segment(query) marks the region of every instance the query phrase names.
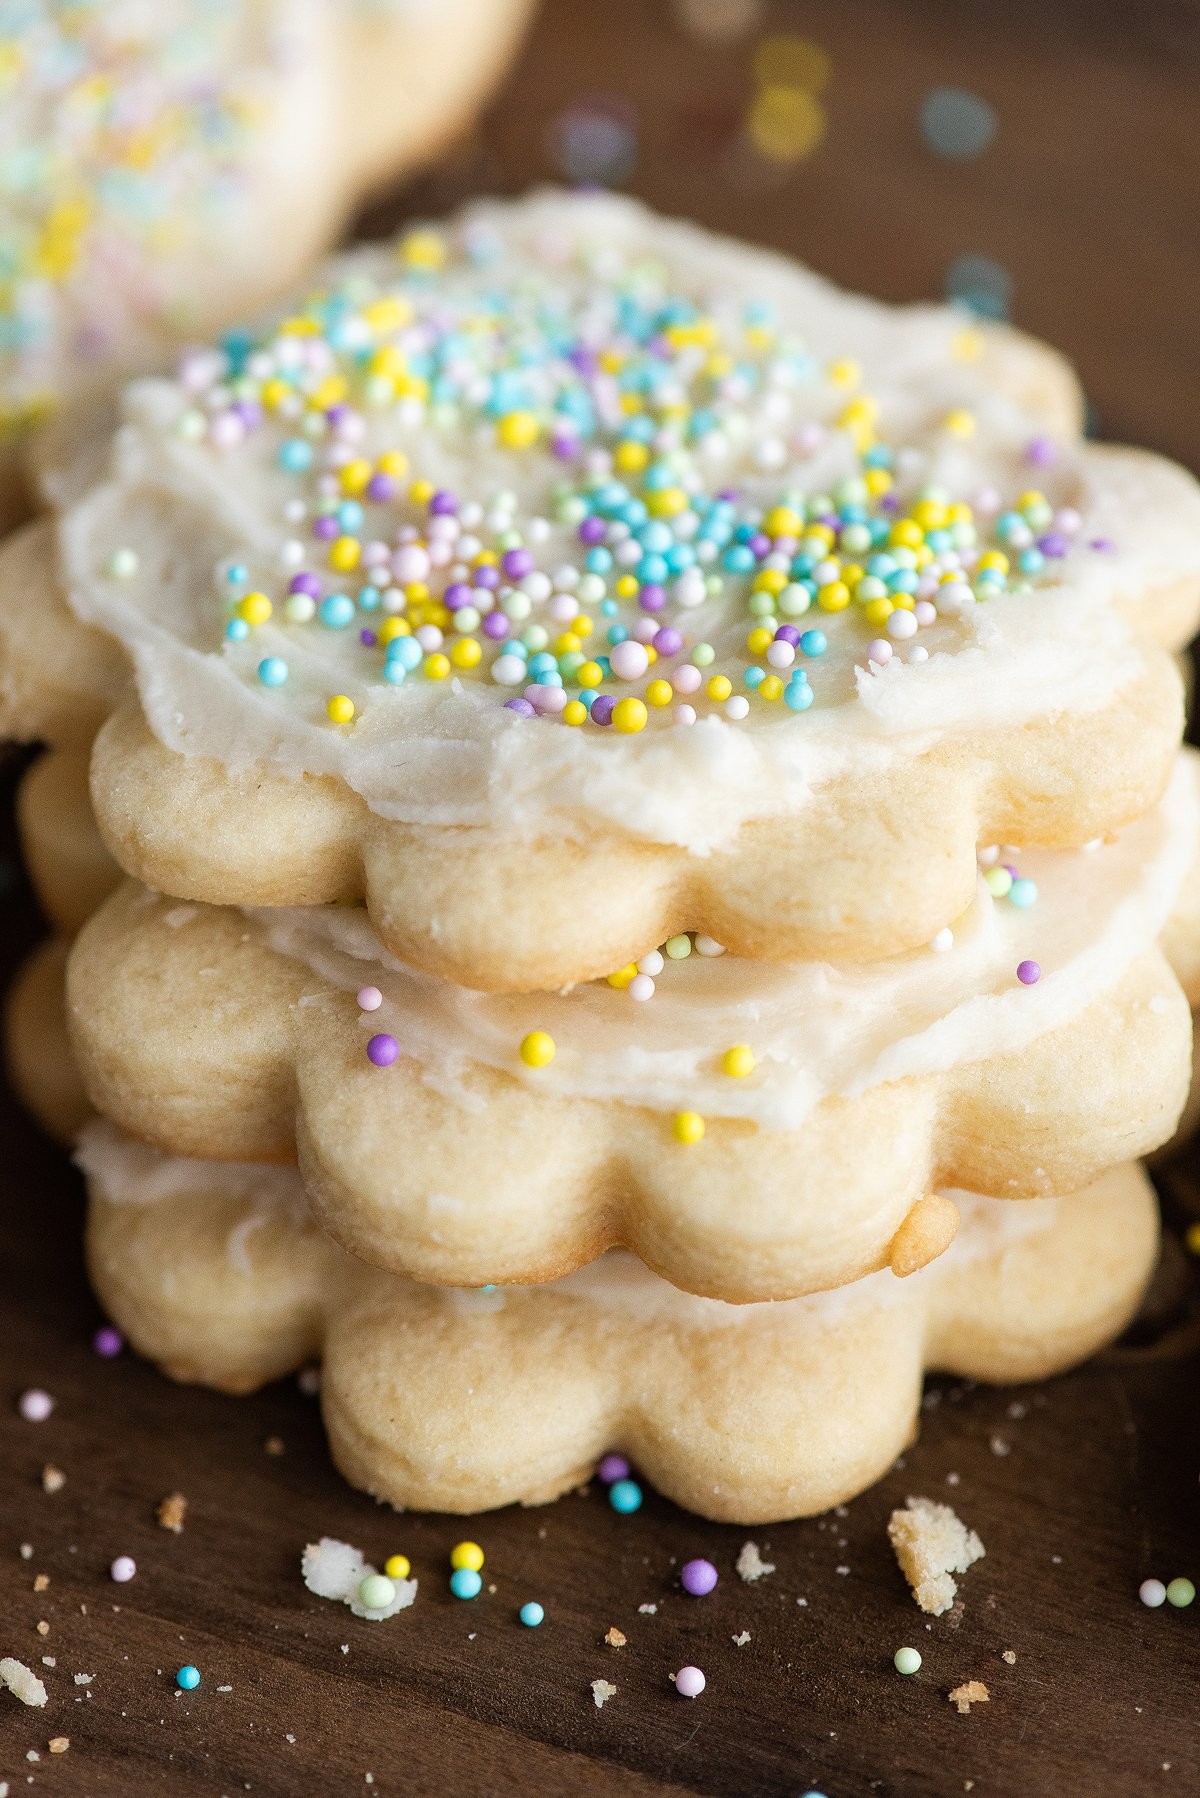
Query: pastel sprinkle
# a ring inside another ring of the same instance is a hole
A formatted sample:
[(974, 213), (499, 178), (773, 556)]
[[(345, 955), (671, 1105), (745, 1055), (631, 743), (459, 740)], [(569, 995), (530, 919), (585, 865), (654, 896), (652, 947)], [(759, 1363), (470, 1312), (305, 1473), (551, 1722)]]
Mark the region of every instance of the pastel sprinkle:
[(482, 1578), (478, 1572), (468, 1567), (456, 1568), (451, 1574), (449, 1584), (452, 1594), (462, 1600), (471, 1600), (478, 1596), (482, 1588)]
[(1035, 985), (1040, 979), (1042, 971), (1040, 965), (1034, 960), (1024, 960), (1018, 964), (1016, 971), (1017, 978), (1020, 983), (1027, 986)]
[(482, 1548), (473, 1541), (466, 1540), (457, 1544), (451, 1551), (450, 1562), (453, 1569), (467, 1569), (477, 1572), (483, 1568), (485, 1556)]
[(1154, 1578), (1147, 1578), (1139, 1588), (1139, 1596), (1142, 1603), (1149, 1608), (1160, 1608), (1167, 1600), (1167, 1587), (1161, 1580)]
[(120, 1555), (113, 1560), (110, 1566), (110, 1578), (117, 1583), (127, 1583), (135, 1577), (137, 1570), (136, 1564), (132, 1557), (125, 1555)]
[(597, 1476), (602, 1482), (610, 1485), (617, 1481), (627, 1479), (631, 1471), (630, 1464), (623, 1456), (614, 1453), (604, 1455), (598, 1465)]
[(201, 1684), (201, 1675), (199, 1671), (194, 1665), (188, 1664), (179, 1668), (176, 1675), (176, 1682), (180, 1689), (191, 1692)]
[(683, 1589), (692, 1596), (703, 1596), (712, 1592), (718, 1582), (718, 1571), (712, 1562), (703, 1558), (696, 1558), (685, 1563), (681, 1570), (680, 1579)]
[(694, 1666), (688, 1665), (681, 1668), (674, 1676), (674, 1685), (681, 1696), (691, 1699), (698, 1697), (705, 1690), (706, 1678), (702, 1671)]
[(556, 1046), (552, 1037), (544, 1031), (536, 1030), (527, 1034), (522, 1040), (519, 1047), (520, 1058), (525, 1065), (531, 1068), (538, 1069), (546, 1067), (553, 1061), (556, 1051)]
[(922, 1656), (916, 1648), (908, 1646), (901, 1646), (894, 1654), (893, 1663), (897, 1672), (904, 1676), (912, 1676), (918, 1672), (922, 1664)]
[(545, 1614), (543, 1606), (535, 1601), (528, 1601), (520, 1607), (518, 1614), (520, 1622), (528, 1628), (537, 1628), (544, 1620)]
[(1168, 1603), (1176, 1608), (1186, 1608), (1194, 1602), (1196, 1595), (1196, 1588), (1192, 1581), (1185, 1577), (1175, 1577), (1166, 1586), (1166, 1598)]
[(367, 1057), (374, 1066), (384, 1068), (393, 1065), (400, 1055), (399, 1045), (395, 1037), (387, 1033), (377, 1033), (370, 1038), (366, 1046)]
[(613, 1510), (624, 1515), (631, 1514), (641, 1507), (643, 1500), (643, 1494), (639, 1484), (627, 1477), (614, 1481), (609, 1489), (609, 1501)]
[(111, 1359), (119, 1355), (124, 1347), (124, 1339), (120, 1331), (110, 1325), (103, 1325), (97, 1329), (92, 1338), (93, 1351), (102, 1358)]
[(55, 1406), (55, 1400), (44, 1389), (27, 1389), (20, 1396), (18, 1402), (18, 1410), (21, 1417), (30, 1422), (42, 1422), (49, 1418)]

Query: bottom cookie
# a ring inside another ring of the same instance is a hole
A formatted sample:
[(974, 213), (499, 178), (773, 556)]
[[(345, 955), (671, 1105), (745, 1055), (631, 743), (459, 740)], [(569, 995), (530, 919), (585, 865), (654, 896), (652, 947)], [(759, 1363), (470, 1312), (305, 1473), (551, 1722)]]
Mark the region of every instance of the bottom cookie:
[(135, 1347), (174, 1377), (242, 1393), (314, 1359), (323, 1361), (322, 1402), (333, 1458), (351, 1482), (395, 1506), (465, 1513), (551, 1499), (585, 1479), (605, 1449), (624, 1452), (662, 1493), (716, 1521), (759, 1523), (817, 1513), (859, 1492), (883, 1474), (916, 1432), (923, 1375), (933, 1369), (996, 1382), (1044, 1377), (1081, 1360), (1117, 1333), (1133, 1314), (1157, 1253), (1155, 1196), (1140, 1168), (1124, 1166), (1073, 1197), (1008, 1204), (956, 1194), (964, 1220), (956, 1242), (939, 1260), (904, 1281), (883, 1270), (833, 1294), (737, 1307), (680, 1293), (621, 1250), (549, 1286), (466, 1290), (422, 1286), (365, 1266), (338, 1249), (309, 1218), (294, 1169), (171, 1160), (98, 1122), (85, 1129), (78, 1156), (89, 1183), (88, 1262), (99, 1299)]

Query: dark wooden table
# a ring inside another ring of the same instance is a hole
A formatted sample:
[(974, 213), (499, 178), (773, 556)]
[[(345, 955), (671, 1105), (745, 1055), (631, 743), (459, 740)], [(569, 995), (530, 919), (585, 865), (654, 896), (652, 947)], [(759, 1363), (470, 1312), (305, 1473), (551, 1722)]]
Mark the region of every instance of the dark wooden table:
[[(474, 1524), (496, 1590), (465, 1606), (446, 1592), (446, 1553), (465, 1527), (451, 1518), (395, 1517), (345, 1488), (328, 1465), (316, 1406), (290, 1382), (242, 1402), (171, 1386), (129, 1356), (101, 1362), (89, 1345), (98, 1318), (81, 1272), (79, 1182), (11, 1102), (0, 1100), (5, 1222), (0, 1267), (0, 1651), (36, 1666), (52, 1693), (44, 1712), (0, 1694), (0, 1776), (10, 1791), (129, 1798), (144, 1794), (622, 1793), (984, 1795), (1193, 1793), (1200, 1789), (1200, 1611), (1144, 1610), (1136, 1593), (1145, 1576), (1199, 1575), (1200, 1423), (1195, 1286), (1177, 1231), (1200, 1210), (1200, 1159), (1181, 1161), (1161, 1178), (1174, 1231), (1152, 1306), (1129, 1342), (1067, 1379), (1022, 1392), (933, 1384), (920, 1442), (885, 1481), (841, 1516), (757, 1532), (706, 1526), (650, 1495), (638, 1516), (618, 1519), (596, 1489), (544, 1511), (500, 1513)], [(953, 258), (981, 253), (1011, 273), (1014, 317), (1076, 356), (1105, 433), (1158, 445), (1200, 467), (1195, 290), (1200, 283), (1200, 135), (1194, 129), (1200, 26), (1193, 4), (1010, 0), (822, 0), (765, 10), (770, 27), (797, 30), (831, 55), (824, 144), (790, 170), (746, 160), (739, 132), (753, 88), (749, 39), (717, 47), (681, 32), (664, 0), (552, 2), (484, 128), (434, 175), (374, 209), (366, 226), (554, 175), (564, 109), (585, 104), (633, 125), (637, 160), (629, 185), (657, 204), (801, 254), (839, 278), (896, 298), (937, 295)], [(886, 1514), (911, 1491), (948, 1498), (984, 1539), (988, 1555), (962, 1582), (963, 1609), (928, 1626), (909, 1598), (884, 1538)], [(421, 1581), (416, 1608), (378, 1627), (309, 1596), (298, 1577), (301, 1547), (324, 1532), (352, 1541), (376, 1561), (403, 1549)], [(974, 89), (997, 108), (999, 136), (976, 162), (939, 161), (916, 128), (922, 97), (939, 83)], [(14, 966), (40, 927), (10, 857), (1, 904), (4, 966)], [(717, 1592), (698, 1602), (678, 1593), (677, 1564), (701, 1552), (721, 1568)], [(756, 1585), (741, 1583), (732, 1564), (749, 1535), (777, 1570)], [(693, 1704), (676, 1697), (667, 1676), (688, 1660), (705, 1669), (709, 1689)], [(14, 1400), (33, 1384), (58, 1400), (47, 1423), (22, 1422)], [(992, 1701), (960, 1717), (945, 1695), (967, 1678), (985, 1682)], [(174, 1489), (190, 1501), (182, 1535), (158, 1528), (154, 1507)], [(922, 1649), (923, 1672), (901, 1681), (890, 1658), (906, 1642)], [(106, 1569), (120, 1552), (138, 1560), (136, 1581), (116, 1587)], [(187, 1661), (203, 1671), (198, 1692), (176, 1696), (173, 1671)], [(546, 1606), (540, 1630), (522, 1629), (514, 1613), (529, 1596)], [(618, 1688), (600, 1711), (589, 1687), (599, 1677)], [(46, 1462), (66, 1473), (62, 1491), (42, 1491)], [(619, 1650), (602, 1639), (613, 1624), (629, 1637)]]

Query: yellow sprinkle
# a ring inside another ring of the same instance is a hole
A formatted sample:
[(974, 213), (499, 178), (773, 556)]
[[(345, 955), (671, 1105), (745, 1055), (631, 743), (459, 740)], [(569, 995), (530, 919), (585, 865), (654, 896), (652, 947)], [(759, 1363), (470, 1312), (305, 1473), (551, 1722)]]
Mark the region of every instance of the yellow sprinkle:
[(882, 596), (867, 602), (863, 608), (863, 616), (867, 623), (875, 627), (883, 627), (895, 608), (893, 598)]
[(864, 478), (865, 484), (871, 497), (879, 498), (889, 492), (893, 485), (893, 478), (889, 470), (882, 468), (871, 468), (865, 472)]
[(760, 656), (766, 653), (774, 639), (774, 634), (772, 630), (764, 626), (760, 626), (751, 630), (746, 640), (746, 646), (749, 653), (755, 656)]
[(705, 691), (708, 697), (717, 702), (722, 702), (728, 698), (732, 691), (732, 683), (727, 676), (715, 675), (710, 678), (706, 684)]
[(329, 700), (326, 708), (329, 719), (336, 724), (345, 724), (351, 722), (355, 715), (355, 707), (353, 702), (347, 695), (335, 695)]
[(595, 661), (587, 661), (577, 669), (574, 677), (581, 687), (588, 689), (599, 687), (603, 679), (603, 671)]
[(578, 614), (572, 622), (571, 628), (574, 635), (580, 639), (585, 638), (591, 634), (594, 628), (594, 622), (592, 618), (584, 614)]
[(799, 536), (803, 526), (803, 521), (799, 513), (793, 509), (785, 506), (776, 506), (768, 512), (763, 521), (763, 532), (773, 538), (783, 536)]
[(636, 734), (644, 728), (647, 721), (647, 708), (641, 700), (632, 697), (628, 697), (618, 701), (613, 710), (611, 718), (612, 728), (623, 734)]
[(520, 1058), (530, 1068), (543, 1068), (553, 1061), (556, 1051), (554, 1040), (544, 1031), (536, 1030), (529, 1033), (522, 1039), (519, 1049)]
[(830, 365), (827, 372), (829, 380), (833, 385), (841, 387), (854, 387), (861, 381), (861, 369), (859, 364), (851, 359), (840, 359)]
[(411, 627), (406, 619), (396, 616), (390, 616), (381, 625), (378, 632), (378, 642), (384, 646), (398, 636), (412, 635)]
[(673, 1120), (673, 1133), (677, 1141), (683, 1144), (694, 1144), (701, 1140), (705, 1133), (705, 1120), (698, 1113), (690, 1111), (676, 1113)]
[(404, 1580), (409, 1577), (411, 1570), (411, 1564), (408, 1558), (401, 1554), (395, 1554), (386, 1559), (384, 1571), (387, 1577), (393, 1580)]
[(401, 479), (407, 474), (409, 466), (408, 457), (402, 452), (395, 449), (382, 453), (378, 460), (378, 468), (380, 472), (390, 476), (395, 479)]
[(635, 598), (641, 586), (637, 577), (631, 574), (624, 574), (618, 578), (615, 584), (615, 591), (618, 598), (628, 599)]
[(673, 688), (668, 680), (659, 678), (650, 682), (645, 691), (645, 698), (650, 705), (660, 708), (670, 704), (674, 696)]
[(272, 602), (265, 593), (256, 591), (245, 595), (237, 605), (237, 615), (248, 624), (254, 626), (264, 624), (272, 615)]
[(976, 427), (974, 415), (966, 409), (960, 408), (948, 413), (943, 420), (943, 427), (949, 433), (961, 439), (968, 439), (974, 435)]
[(515, 411), (507, 414), (500, 420), (497, 429), (498, 439), (504, 447), (512, 449), (528, 448), (536, 443), (540, 434), (540, 425), (535, 415), (527, 411)]
[(829, 612), (837, 612), (845, 609), (850, 604), (850, 594), (845, 582), (835, 581), (819, 588), (817, 595), (817, 603), (822, 610)]
[(482, 648), (478, 640), (472, 637), (465, 637), (456, 642), (451, 649), (450, 658), (455, 667), (466, 670), (476, 667), (482, 659)]
[(788, 583), (788, 576), (785, 571), (773, 569), (763, 569), (756, 577), (753, 584), (753, 591), (764, 591), (774, 595), (779, 594)]
[(748, 1076), (755, 1069), (756, 1059), (753, 1052), (747, 1045), (739, 1044), (730, 1047), (723, 1053), (721, 1066), (723, 1073), (730, 1077), (739, 1078)]
[(422, 672), (427, 679), (434, 680), (443, 680), (450, 674), (451, 666), (449, 658), (441, 653), (434, 653), (426, 657), (422, 665)]
[(570, 726), (581, 726), (588, 717), (587, 707), (580, 701), (576, 699), (568, 701), (560, 715), (562, 722)]
[(784, 683), (779, 676), (772, 674), (766, 676), (757, 689), (758, 694), (763, 698), (769, 701), (777, 701), (781, 696), (784, 689)]
[(618, 445), (614, 458), (616, 469), (623, 473), (639, 473), (648, 465), (650, 453), (648, 446), (638, 441), (626, 440)]
[(1194, 1222), (1188, 1226), (1185, 1235), (1185, 1241), (1188, 1251), (1194, 1255), (1200, 1256), (1200, 1222)]
[(622, 968), (607, 976), (607, 983), (612, 987), (618, 990), (625, 990), (638, 973), (637, 963), (632, 962), (627, 964)]
[(352, 571), (359, 563), (361, 556), (361, 544), (357, 539), (349, 536), (342, 536), (331, 544), (329, 552), (329, 562), (331, 567), (340, 572)]
[(428, 230), (414, 230), (406, 235), (400, 244), (400, 256), (409, 267), (426, 271), (433, 271), (441, 268), (446, 261), (447, 247), (444, 239), (436, 232)]
[(952, 353), (956, 360), (966, 363), (977, 361), (985, 349), (986, 340), (983, 333), (978, 328), (968, 327), (957, 332), (952, 339)]
[(826, 114), (818, 99), (805, 89), (784, 85), (770, 85), (761, 89), (752, 104), (746, 120), (746, 131), (755, 149), (767, 159), (783, 164), (797, 163), (815, 151), (823, 139), (826, 128)]
[(411, 502), (418, 506), (426, 506), (432, 497), (435, 490), (434, 484), (426, 479), (417, 479), (410, 484), (408, 496)]
[(485, 1558), (482, 1548), (472, 1541), (464, 1541), (457, 1544), (451, 1551), (450, 1560), (451, 1566), (454, 1570), (467, 1569), (478, 1572), (483, 1568)]
[(372, 475), (372, 467), (370, 461), (364, 458), (356, 458), (342, 468), (339, 478), (339, 484), (344, 494), (356, 496), (364, 491)]

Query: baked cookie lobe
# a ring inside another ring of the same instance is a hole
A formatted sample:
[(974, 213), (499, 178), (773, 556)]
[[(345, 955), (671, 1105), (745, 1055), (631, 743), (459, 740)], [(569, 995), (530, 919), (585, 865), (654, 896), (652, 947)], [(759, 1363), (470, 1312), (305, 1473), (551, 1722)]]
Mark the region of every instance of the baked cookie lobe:
[(619, 1447), (669, 1497), (715, 1520), (751, 1522), (811, 1514), (852, 1496), (884, 1472), (916, 1432), (923, 1371), (938, 1369), (988, 1381), (1042, 1378), (1084, 1357), (1123, 1328), (1135, 1308), (1157, 1252), (1157, 1209), (1147, 1179), (1135, 1166), (1115, 1169), (1082, 1194), (1012, 1206), (956, 1194), (964, 1225), (943, 1259), (903, 1282), (885, 1270), (831, 1295), (740, 1308), (681, 1294), (620, 1251), (551, 1286), (465, 1291), (419, 1286), (365, 1267), (333, 1246), (307, 1217), (295, 1170), (169, 1160), (99, 1124), (85, 1132), (79, 1157), (89, 1182), (88, 1265), (100, 1300), (136, 1348), (177, 1378), (245, 1392), (309, 1360), (322, 1360), (322, 1404), (333, 1456), (348, 1479), (394, 1505), (462, 1512), (552, 1499), (588, 1476), (602, 1451)]
[(362, 909), (232, 910), (156, 897), (129, 883), (83, 930), (70, 959), (68, 1006), (74, 1047), (93, 1103), (128, 1131), (174, 1155), (253, 1160), (300, 1160), (314, 1210), (329, 1232), (352, 1252), (393, 1271), (451, 1285), (551, 1279), (622, 1243), (680, 1287), (730, 1301), (783, 1298), (844, 1283), (886, 1263), (903, 1272), (939, 1253), (954, 1225), (927, 1197), (951, 1185), (1006, 1198), (1064, 1192), (1168, 1139), (1184, 1102), (1191, 1058), (1189, 1006), (1156, 942), (1196, 859), (1196, 762), (1185, 757), (1161, 805), (1110, 843), (1079, 851), (985, 852), (973, 904), (934, 945), (878, 964), (751, 963), (684, 935), (606, 980), (552, 995), (483, 995), (410, 969), (383, 952)]
[[(1161, 793), (1180, 729), (1180, 683), (1166, 653), (1192, 632), (1200, 594), (1200, 496), (1188, 475), (1155, 457), (1079, 444), (1049, 353), (938, 308), (891, 309), (838, 293), (799, 268), (606, 197), (546, 195), (485, 207), (331, 266), (325, 288), (244, 345), (190, 356), (176, 381), (134, 385), (104, 473), (24, 555), (81, 626), (117, 640), (133, 670), (132, 696), (115, 668), (94, 761), (94, 797), (105, 838), (126, 869), (158, 890), (215, 903), (303, 904), (364, 896), (381, 939), (411, 964), (490, 991), (549, 988), (606, 972), (678, 930), (697, 929), (754, 958), (880, 957), (924, 942), (969, 903), (978, 841), (1075, 846), (1139, 816)], [(7, 557), (0, 580), (0, 637), (58, 632), (65, 607), (51, 598), (31, 626)]]
[[(276, 298), (335, 236), (366, 188), (435, 152), (461, 126), (499, 69), (529, 8), (522, 0), (215, 0), (156, 0), (152, 8), (33, 0), (7, 15), (0, 44), (0, 159), (6, 171), (0, 211), (0, 520), (9, 522), (22, 503), (21, 460), (32, 430), (58, 409), (107, 392), (122, 372), (159, 365), (176, 347)], [(62, 446), (33, 454), (34, 474), (55, 472)]]

